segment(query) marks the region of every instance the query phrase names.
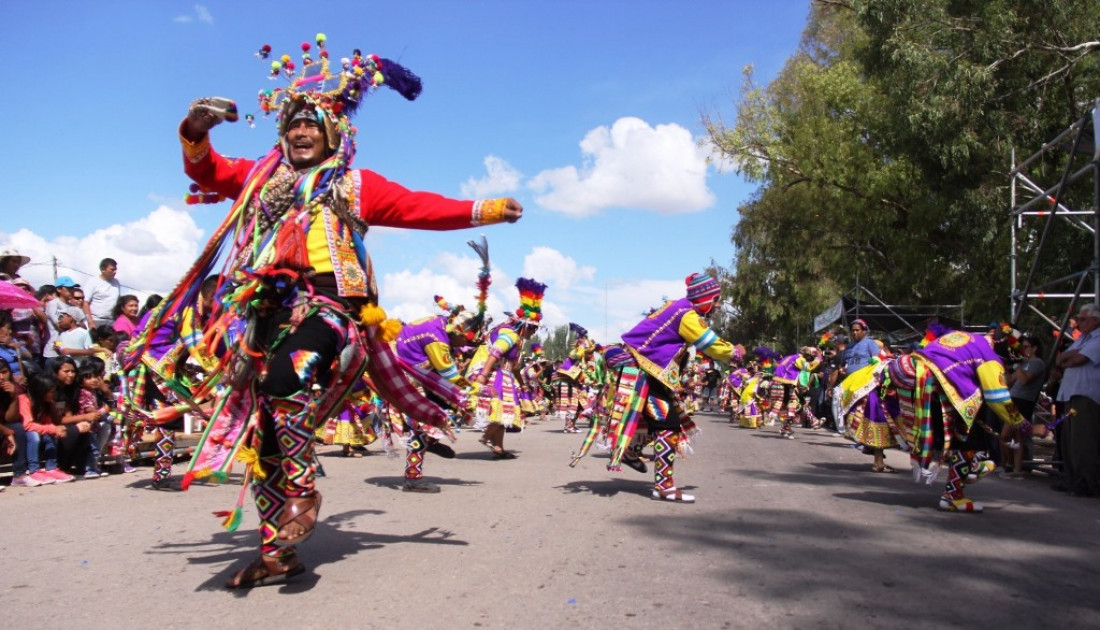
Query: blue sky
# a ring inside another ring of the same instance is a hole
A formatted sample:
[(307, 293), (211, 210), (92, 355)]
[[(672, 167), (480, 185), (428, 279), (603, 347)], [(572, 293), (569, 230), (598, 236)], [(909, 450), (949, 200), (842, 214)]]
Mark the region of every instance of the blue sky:
[[(332, 57), (348, 56), (353, 48), (398, 60), (423, 79), (423, 95), (411, 104), (387, 89), (372, 94), (355, 119), (359, 129), (355, 167), (368, 168), (408, 187), (461, 198), (513, 196), (525, 206), (525, 217), (515, 225), (439, 233), (374, 228), (367, 238), (387, 311), (404, 319), (429, 314), (434, 292), (471, 306), (478, 261), (465, 243), (483, 232), (489, 239), (494, 281), (489, 308), (496, 315), (517, 305), (515, 278), (528, 275), (549, 284), (543, 311), (550, 327), (574, 321), (611, 342), (664, 296), (681, 296), (684, 277), (715, 260), (728, 267), (733, 254), (729, 239), (739, 205), (754, 190), (738, 176), (707, 163), (700, 118), (705, 111), (732, 123), (743, 67), (753, 64), (758, 82), (770, 81), (797, 47), (808, 11), (808, 0), (746, 1), (469, 1), (201, 3), (174, 1), (57, 2), (16, 0), (0, 3), (2, 79), (9, 97), (0, 100), (0, 117), (8, 123), (0, 163), (6, 186), (0, 248), (15, 247), (34, 259), (22, 272), (35, 285), (52, 280), (51, 257), (79, 282), (107, 255), (119, 260), (119, 279), (136, 293), (166, 292), (186, 270), (229, 205), (185, 206), (187, 186), (175, 131), (191, 100), (205, 95), (233, 98), (242, 112), (254, 112), (257, 91), (270, 87), (267, 62), (253, 55), (264, 43), (299, 60), (301, 43), (323, 31)], [(274, 121), (258, 115), (253, 129), (243, 121), (213, 129), (212, 143), (224, 155), (258, 157), (275, 142)]]

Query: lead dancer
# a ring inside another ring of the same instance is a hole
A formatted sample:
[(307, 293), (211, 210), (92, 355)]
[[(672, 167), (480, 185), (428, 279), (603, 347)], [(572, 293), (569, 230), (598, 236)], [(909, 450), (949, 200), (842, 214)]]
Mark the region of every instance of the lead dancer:
[[(185, 171), (206, 194), (235, 200), (229, 215), (160, 314), (166, 317), (193, 300), (198, 283), (224, 252), (227, 263), (223, 276), (233, 283), (218, 292), (226, 297), (207, 332), (213, 338), (233, 317), (247, 322), (244, 340), (222, 364), (229, 387), (211, 427), (231, 425), (256, 408), (259, 422), (241, 440), (252, 442), (255, 458), (249, 468), (260, 524), (260, 558), (228, 580), (228, 588), (246, 588), (285, 580), (305, 571), (294, 547), (313, 534), (322, 500), (313, 483), (317, 467), (312, 442), (318, 419), (328, 416), (366, 370), (380, 395), (415, 421), (446, 425), (446, 418), (414, 389), (388, 345), (396, 331), (379, 306), (374, 276), (363, 238), (369, 225), (439, 230), (460, 229), (521, 219), (522, 207), (513, 199), (461, 201), (426, 192), (413, 192), (369, 170), (350, 168), (356, 149), (356, 129), (349, 120), (368, 93), (379, 86), (390, 87), (410, 101), (421, 93), (420, 79), (393, 61), (356, 52), (336, 67), (330, 63), (323, 34), (317, 34), (317, 60), (305, 43), (300, 74), (286, 56), (272, 64), (272, 76), (287, 76), (289, 85), (260, 93), (260, 110), (278, 115), (278, 143), (260, 160), (224, 158), (213, 149), (207, 132), (219, 122), (238, 119), (235, 104), (223, 98), (195, 100), (179, 128)], [(229, 430), (206, 444), (215, 450), (230, 442)], [(257, 54), (265, 58), (271, 49), (265, 47)]]

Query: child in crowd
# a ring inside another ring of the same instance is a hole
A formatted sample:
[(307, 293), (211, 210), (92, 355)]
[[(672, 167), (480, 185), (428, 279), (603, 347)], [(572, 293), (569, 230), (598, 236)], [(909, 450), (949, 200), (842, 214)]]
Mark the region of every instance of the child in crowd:
[(103, 361), (95, 357), (89, 357), (84, 364), (79, 367), (77, 373), (77, 380), (80, 384), (78, 411), (83, 414), (95, 415), (90, 421), (89, 442), (83, 479), (94, 479), (109, 475), (100, 466), (101, 454), (111, 434), (112, 424), (108, 413), (111, 394), (103, 382)]
[(54, 342), (56, 352), (61, 355), (75, 357), (78, 362), (83, 361), (85, 357), (95, 354), (91, 337), (87, 330), (78, 325), (76, 316), (82, 313), (78, 308), (70, 306), (60, 309), (58, 316), (58, 328), (59, 332), (58, 339)]
[(77, 367), (73, 358), (66, 356), (50, 359), (47, 364), (47, 372), (52, 373), (55, 379), (55, 415), (60, 418), (60, 423), (68, 427), (77, 426), (77, 431), (68, 430), (58, 443), (58, 455), (60, 467), (64, 470), (81, 475), (85, 473), (92, 446), (92, 437), (91, 432), (92, 424), (106, 412), (106, 408), (81, 411), (81, 385), (77, 379)]
[[(63, 472), (58, 467), (58, 441), (67, 435), (69, 428), (61, 424), (56, 404), (57, 386), (55, 378), (50, 372), (32, 376), (28, 381), (28, 389), (31, 402), (31, 417), (24, 420), (28, 455), (27, 462), (28, 477), (39, 485), (43, 485), (73, 481), (74, 477)], [(44, 460), (44, 466), (40, 468), (40, 455)], [(82, 428), (78, 426), (74, 428), (78, 431)]]

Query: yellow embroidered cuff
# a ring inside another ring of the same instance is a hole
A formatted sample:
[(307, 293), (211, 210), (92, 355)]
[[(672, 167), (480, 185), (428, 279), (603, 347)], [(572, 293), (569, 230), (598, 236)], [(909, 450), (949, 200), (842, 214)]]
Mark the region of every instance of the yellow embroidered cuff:
[(503, 198), (496, 199), (480, 200), (475, 202), (472, 213), (472, 225), (476, 226), (500, 223), (504, 221), (504, 211), (506, 206), (507, 200)]
[(196, 142), (192, 142), (186, 138), (180, 132), (179, 137), (186, 159), (192, 163), (197, 163), (208, 155), (211, 147), (208, 134)]

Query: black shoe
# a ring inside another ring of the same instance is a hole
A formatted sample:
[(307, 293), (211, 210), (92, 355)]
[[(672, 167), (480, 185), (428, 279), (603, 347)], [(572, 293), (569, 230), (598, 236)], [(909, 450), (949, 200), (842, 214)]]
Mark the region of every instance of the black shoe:
[(446, 459), (453, 459), (456, 455), (452, 447), (439, 441), (430, 441), (425, 449), (429, 452)]
[(629, 459), (624, 457), (621, 461), (623, 464), (641, 473), (647, 473), (648, 469), (644, 461), (639, 458), (631, 458)]
[(170, 479), (164, 480), (154, 480), (151, 484), (150, 488), (153, 490), (164, 491), (178, 492), (182, 490), (181, 486), (176, 482)]

